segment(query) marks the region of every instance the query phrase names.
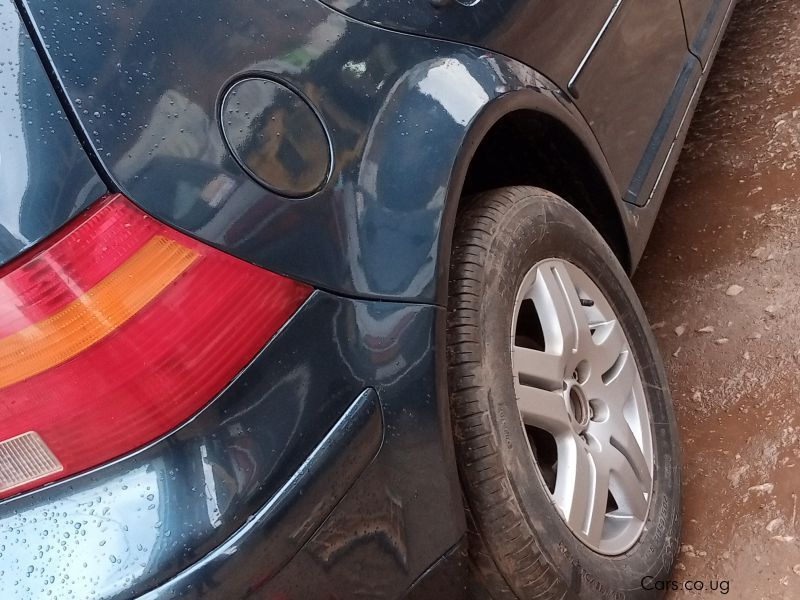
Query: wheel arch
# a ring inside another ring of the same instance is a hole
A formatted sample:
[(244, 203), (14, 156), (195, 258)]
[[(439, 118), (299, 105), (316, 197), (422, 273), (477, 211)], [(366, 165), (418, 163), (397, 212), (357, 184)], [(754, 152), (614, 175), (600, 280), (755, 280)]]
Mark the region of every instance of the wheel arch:
[(529, 185), (543, 188), (562, 197), (580, 211), (598, 230), (612, 249), (626, 271), (630, 273), (633, 267), (628, 229), (625, 224), (623, 202), (604, 156), (589, 127), (575, 107), (562, 97), (557, 98), (561, 93), (557, 90), (552, 94), (543, 93), (541, 89), (525, 88), (500, 95), (486, 105), (471, 124), (454, 165), (447, 194), (442, 232), (440, 260), (438, 290), (440, 298), (446, 298), (451, 241), (458, 212), (474, 194), (493, 188), (516, 185)]

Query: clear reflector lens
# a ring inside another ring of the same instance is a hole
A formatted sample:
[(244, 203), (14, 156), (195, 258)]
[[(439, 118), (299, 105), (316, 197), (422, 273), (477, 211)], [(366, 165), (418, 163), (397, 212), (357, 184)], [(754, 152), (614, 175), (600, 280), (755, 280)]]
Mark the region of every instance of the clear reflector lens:
[(0, 493), (58, 472), (64, 468), (45, 444), (39, 435), (34, 432), (28, 432), (13, 438), (0, 442)]
[[(0, 454), (0, 498), (98, 465), (156, 439), (192, 416), (234, 378), (309, 296), (311, 288), (254, 266), (202, 244), (159, 223), (137, 209), (121, 195), (113, 195), (56, 237), (49, 245), (24, 256), (0, 271), (0, 438), (21, 452), (29, 447), (41, 470), (25, 463), (20, 452)], [(44, 451), (55, 463), (43, 462)]]

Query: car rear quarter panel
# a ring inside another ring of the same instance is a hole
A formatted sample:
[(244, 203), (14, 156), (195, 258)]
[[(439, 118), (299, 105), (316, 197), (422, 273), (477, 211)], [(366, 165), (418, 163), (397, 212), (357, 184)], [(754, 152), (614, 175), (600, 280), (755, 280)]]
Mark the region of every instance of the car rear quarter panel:
[(43, 239), (105, 192), (105, 187), (95, 171), (72, 128), (45, 71), (39, 56), (14, 4), (0, 1), (0, 266)]
[[(245, 0), (238, 2), (104, 2), (77, 0), (64, 7), (41, 0), (27, 0), (28, 12), (86, 138), (115, 185), (147, 211), (193, 235), (252, 262), (328, 290), (353, 296), (444, 303), (440, 283), (447, 273), (447, 205), (457, 181), (458, 161), (469, 154), (470, 132), (504, 98), (523, 91), (533, 109), (545, 108), (569, 123), (590, 146), (600, 165), (606, 165), (593, 137), (574, 105), (550, 80), (515, 61), (477, 48), (382, 30), (347, 17), (319, 3), (297, 3), (290, 0)], [(317, 109), (330, 135), (335, 162), (326, 187), (304, 199), (289, 200), (261, 187), (244, 172), (228, 151), (220, 132), (219, 98), (231, 81), (253, 73), (268, 74), (302, 93)]]
[[(0, 588), (3, 597), (36, 598), (124, 599), (159, 588), (156, 597), (193, 597), (238, 598), (262, 590), (303, 545), (320, 566), (314, 581), (347, 598), (366, 556), (382, 577), (362, 580), (372, 598), (394, 597), (461, 538), (465, 526), (449, 430), (448, 409), (442, 399), (433, 336), (444, 310), (439, 307), (346, 299), (317, 291), (246, 369), (197, 416), (147, 447), (83, 474), (0, 502)], [(346, 418), (339, 429), (354, 440), (345, 446), (324, 441), (367, 389), (369, 402), (381, 404), (366, 411), (364, 419)]]
[[(602, 146), (619, 188), (626, 190), (634, 179), (641, 159), (660, 132), (658, 124), (679, 81), (684, 65), (689, 57), (680, 0), (439, 0), (402, 3), (391, 0), (323, 0), (350, 16), (396, 30), (467, 43), (509, 56), (539, 71), (571, 94)], [(649, 169), (659, 169), (662, 163), (653, 164), (648, 160), (644, 165)]]

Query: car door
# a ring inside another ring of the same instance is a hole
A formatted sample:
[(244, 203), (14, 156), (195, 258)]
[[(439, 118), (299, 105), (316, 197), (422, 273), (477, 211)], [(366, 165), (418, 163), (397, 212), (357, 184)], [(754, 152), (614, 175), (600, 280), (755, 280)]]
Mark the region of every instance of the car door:
[(687, 35), (690, 50), (705, 64), (708, 60), (716, 38), (722, 27), (723, 23), (733, 4), (733, 0), (681, 0)]
[(680, 0), (416, 0), (410, 3), (401, 3), (394, 0), (325, 0), (331, 5), (355, 18), (390, 28), (468, 43), (508, 55), (539, 71), (569, 92), (591, 126), (602, 147), (619, 186), (627, 200), (642, 203), (654, 171), (659, 171), (671, 143), (675, 120), (679, 121), (688, 99), (685, 93), (699, 79), (699, 62), (688, 52)]
[(625, 200), (641, 206), (646, 203), (662, 169), (701, 74), (700, 62), (687, 50), (685, 31), (679, 2), (671, 0), (617, 0), (608, 19), (568, 82), (567, 87), (601, 144)]

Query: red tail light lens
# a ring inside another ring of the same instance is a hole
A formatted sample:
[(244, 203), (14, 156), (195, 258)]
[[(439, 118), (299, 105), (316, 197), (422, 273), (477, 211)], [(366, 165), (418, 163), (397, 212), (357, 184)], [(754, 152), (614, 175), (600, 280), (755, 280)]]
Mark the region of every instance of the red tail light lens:
[(312, 288), (269, 272), (204, 245), (155, 221), (118, 194), (103, 200), (99, 207), (73, 224), (51, 244), (20, 258), (0, 271), (0, 498), (88, 469), (144, 445), (184, 422), (212, 399), (247, 364), (307, 298)]

